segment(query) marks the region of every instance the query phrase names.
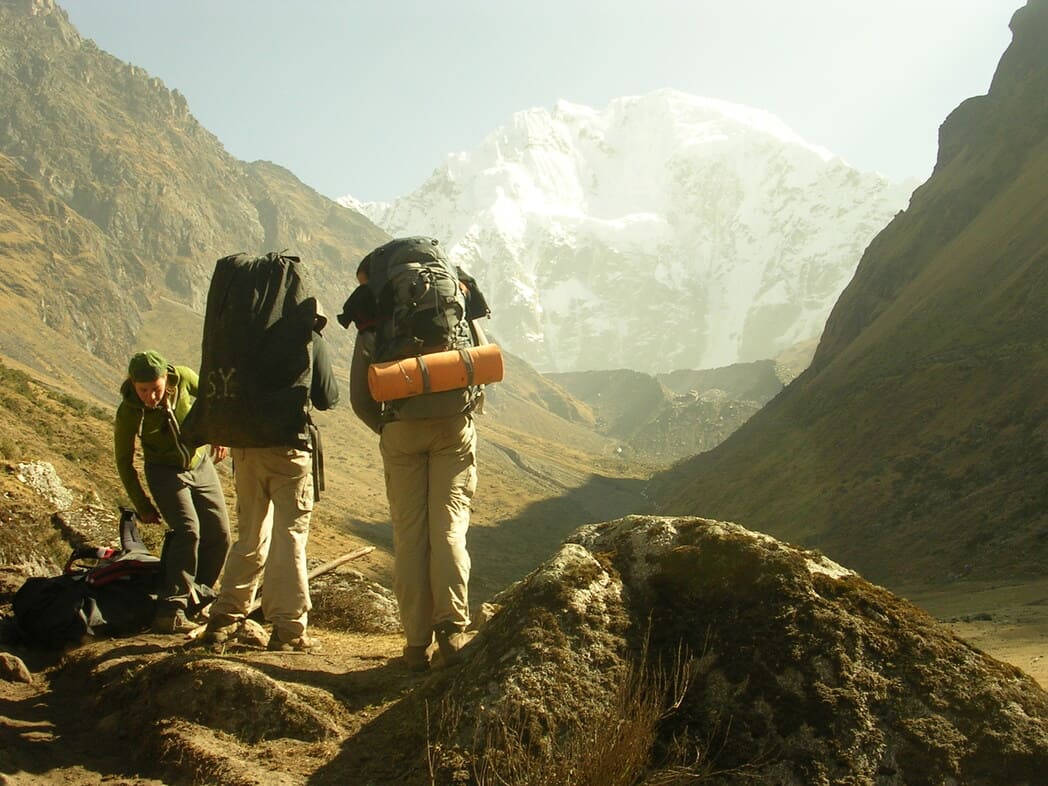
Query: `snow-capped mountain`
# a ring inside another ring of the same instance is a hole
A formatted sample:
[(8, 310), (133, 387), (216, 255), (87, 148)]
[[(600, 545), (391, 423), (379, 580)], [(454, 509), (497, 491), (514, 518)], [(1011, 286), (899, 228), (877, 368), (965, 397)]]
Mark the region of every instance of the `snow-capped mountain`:
[(362, 212), (393, 236), (420, 234), (440, 238), (453, 260), (477, 276), (494, 311), (489, 332), (506, 348), (545, 372), (624, 368), (650, 372), (713, 367), (773, 357), (786, 347), (818, 335), (834, 302), (851, 277), (868, 242), (906, 203), (914, 183), (896, 185), (880, 175), (857, 171), (829, 152), (804, 141), (771, 114), (741, 106), (663, 90), (644, 96), (618, 99), (601, 111), (569, 103), (517, 113), (471, 152), (451, 155), (418, 190), (391, 203), (362, 203), (348, 196), (339, 201)]

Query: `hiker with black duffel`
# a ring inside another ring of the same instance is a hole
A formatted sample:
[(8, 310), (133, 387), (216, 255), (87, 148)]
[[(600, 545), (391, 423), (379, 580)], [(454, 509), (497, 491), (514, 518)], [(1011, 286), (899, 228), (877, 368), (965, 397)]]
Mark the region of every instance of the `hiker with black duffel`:
[[(128, 377), (121, 386), (121, 400), (116, 413), (114, 433), (115, 458), (121, 480), (139, 518), (143, 523), (166, 523), (168, 528), (163, 555), (163, 570), (153, 625), (154, 632), (171, 634), (185, 632), (195, 627), (187, 618), (187, 609), (199, 604), (198, 585), (214, 588), (230, 547), (230, 529), (223, 491), (213, 461), (222, 461), (227, 449), (222, 445), (191, 447), (182, 437), (181, 426), (198, 392), (198, 376), (190, 367), (170, 365), (154, 350), (135, 353), (128, 365)], [(152, 499), (146, 494), (134, 465), (136, 438), (141, 447), (145, 477)]]
[(369, 371), (373, 364), (408, 362), (425, 373), (426, 358), (451, 357), (485, 342), (472, 318), (487, 315), (487, 308), (478, 290), (472, 303), (484, 313), (471, 312), (466, 299), (474, 280), (464, 285), (434, 239), (417, 237), (396, 239), (365, 256), (358, 269), (359, 286), (347, 300), (339, 321), (345, 328), (354, 323), (358, 330), (350, 371), (350, 401), (357, 416), (379, 435), (394, 538), (394, 587), (405, 635), (404, 662), (409, 669), (422, 672), (430, 667), (430, 651), (435, 637), (442, 660), (446, 666), (459, 660), (459, 652), (469, 639), (468, 585), (471, 565), (466, 543), (472, 498), (477, 486), (475, 411), (480, 401), (480, 385), (470, 385), (378, 402), (369, 386)]
[(219, 259), (212, 276), (205, 311), (201, 366), (202, 393), (186, 422), (190, 438), (198, 442), (217, 441), (230, 446), (237, 497), (237, 537), (226, 562), (219, 596), (212, 605), (204, 639), (215, 643), (230, 639), (253, 609), (260, 588), (262, 614), (273, 626), (267, 649), (278, 651), (307, 651), (315, 648), (315, 641), (307, 633), (310, 600), (305, 553), (316, 492), (323, 488), (319, 433), (310, 416), (311, 409), (325, 410), (337, 404), (339, 392), (322, 333), (326, 320), (301, 259), (272, 252), (261, 257), (237, 254)]

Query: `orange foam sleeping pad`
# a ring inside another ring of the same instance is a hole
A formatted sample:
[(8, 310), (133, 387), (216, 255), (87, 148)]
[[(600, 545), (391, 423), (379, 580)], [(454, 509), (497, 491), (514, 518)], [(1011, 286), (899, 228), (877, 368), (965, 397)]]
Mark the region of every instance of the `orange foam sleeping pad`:
[(502, 381), (503, 375), (503, 360), (498, 344), (486, 344), (461, 350), (449, 350), (380, 363), (370, 364), (368, 371), (368, 382), (371, 395), (376, 401), (383, 402), (434, 392), (440, 392)]

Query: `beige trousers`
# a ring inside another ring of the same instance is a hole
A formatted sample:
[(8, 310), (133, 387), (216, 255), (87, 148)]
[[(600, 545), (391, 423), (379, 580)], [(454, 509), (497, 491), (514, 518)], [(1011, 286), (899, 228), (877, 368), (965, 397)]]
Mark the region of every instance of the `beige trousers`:
[(306, 547), (314, 498), (311, 454), (304, 450), (281, 447), (233, 448), (234, 476), (237, 495), (238, 537), (228, 556), (221, 582), (221, 593), (212, 608), (212, 616), (223, 615), (238, 618), (248, 614), (261, 581), (261, 605), (263, 613), (281, 639), (287, 641), (301, 636), (306, 631), (308, 611), (311, 607), (307, 578)]
[(386, 424), (381, 431), (380, 446), (384, 464), (387, 494), (393, 526), (394, 562), (394, 585), (407, 644), (411, 646), (429, 645), (435, 627), (444, 624), (464, 628), (469, 624), (468, 591), (470, 559), (466, 546), (466, 534), (470, 519), (470, 503), (476, 489), (476, 434), (472, 418), (467, 415), (448, 418), (396, 421)]

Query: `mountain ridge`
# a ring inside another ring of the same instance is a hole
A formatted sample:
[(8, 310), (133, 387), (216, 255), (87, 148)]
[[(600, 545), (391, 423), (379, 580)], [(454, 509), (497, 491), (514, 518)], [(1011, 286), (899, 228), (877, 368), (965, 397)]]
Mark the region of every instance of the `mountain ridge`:
[(1048, 337), (1043, 329), (1048, 306), (1048, 108), (1042, 98), (1048, 91), (1048, 0), (1031, 0), (1012, 17), (1013, 41), (1002, 58), (987, 95), (966, 101), (942, 124), (940, 156), (930, 180), (915, 192), (910, 206), (871, 242), (854, 278), (837, 302), (811, 366), (786, 390), (720, 446), (654, 477), (650, 490), (664, 511), (685, 512), (701, 505), (704, 514), (727, 518), (822, 550), (875, 580), (895, 585), (951, 582), (959, 579), (1012, 580), (1043, 575), (1048, 568), (1043, 547), (1048, 535)]
[[(0, 128), (0, 153), (6, 160), (4, 196), (37, 190), (41, 195), (32, 207), (6, 199), (0, 203), (0, 219), (10, 226), (48, 226), (53, 214), (63, 216), (63, 225), (30, 250), (19, 266), (6, 265), (6, 291), (31, 311), (49, 317), (97, 358), (119, 371), (134, 346), (137, 334), (150, 322), (153, 300), (165, 296), (201, 313), (214, 259), (240, 251), (254, 253), (291, 248), (314, 263), (320, 286), (331, 295), (330, 311), (348, 289), (356, 259), (389, 237), (364, 217), (321, 197), (280, 167), (264, 162), (244, 163), (230, 156), (218, 139), (194, 118), (183, 95), (137, 66), (120, 61), (77, 33), (63, 9), (49, 1), (0, 3), (0, 88), (8, 111)], [(45, 374), (61, 369), (44, 346), (37, 352), (24, 351), (19, 360)], [(53, 285), (32, 302), (31, 273), (55, 267)], [(98, 293), (96, 309), (77, 320), (78, 297), (85, 287)], [(90, 250), (88, 267), (75, 263), (84, 246)], [(340, 352), (349, 351), (346, 336), (332, 338)], [(34, 341), (26, 336), (22, 344), (31, 349)]]

